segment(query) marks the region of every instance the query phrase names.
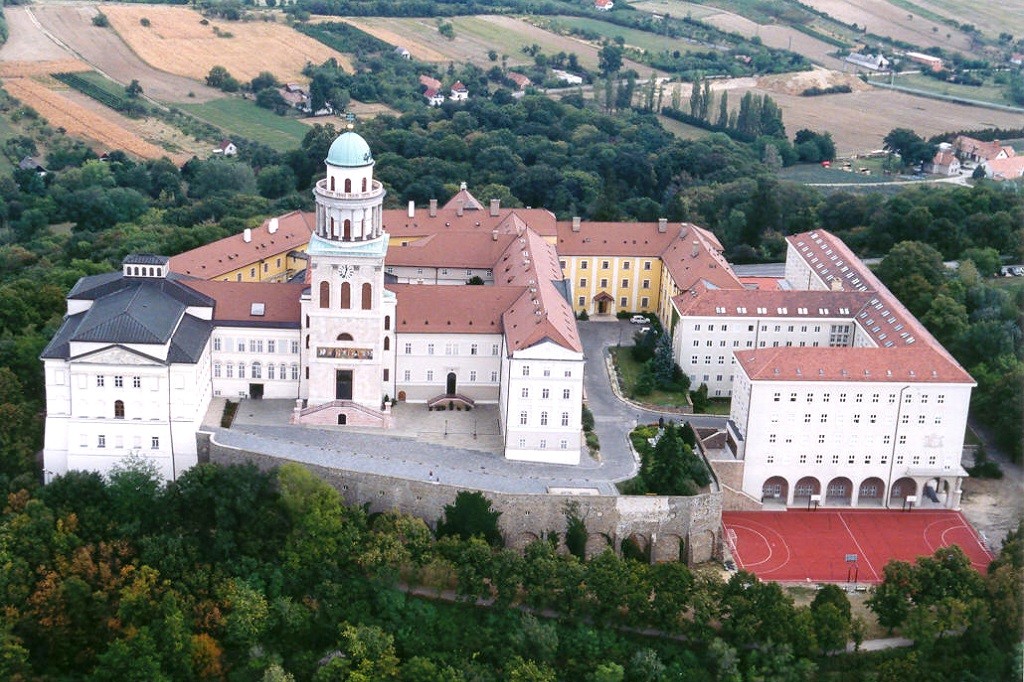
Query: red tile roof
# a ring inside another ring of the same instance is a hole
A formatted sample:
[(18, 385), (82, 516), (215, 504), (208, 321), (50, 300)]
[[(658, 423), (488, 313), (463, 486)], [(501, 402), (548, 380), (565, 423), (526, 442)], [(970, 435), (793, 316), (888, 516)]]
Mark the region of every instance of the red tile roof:
[(722, 246), (715, 236), (709, 231), (691, 224), (684, 224), (678, 233), (678, 239), (673, 240), (661, 255), (664, 266), (672, 278), (676, 286), (681, 291), (691, 290), (695, 287), (729, 289), (742, 289), (743, 285), (734, 273), (722, 254)]
[(774, 290), (779, 289), (779, 285), (784, 281), (784, 278), (770, 277), (739, 277), (740, 280), (746, 289), (757, 290)]
[(461, 333), (502, 334), (501, 317), (512, 303), (523, 294), (524, 287), (514, 286), (441, 286), (406, 284), (390, 284), (385, 287), (397, 295), (397, 331), (401, 333)]
[(795, 347), (781, 347), (735, 352), (737, 360), (751, 380), (770, 381), (888, 382), (909, 383), (976, 383), (965, 370), (932, 347), (925, 346), (920, 348), (894, 348), (840, 347), (833, 348)]
[(986, 160), (992, 160), (999, 156), (1001, 152), (1005, 152), (1006, 156), (1013, 157), (1016, 153), (1013, 147), (1001, 145), (998, 140), (992, 141), (982, 141), (966, 136), (961, 135), (956, 138), (954, 142), (954, 147), (962, 153), (977, 157)]
[[(306, 284), (272, 283), (256, 283), (192, 280), (182, 280), (183, 284), (215, 300), (213, 320), (222, 323), (238, 322), (251, 326), (299, 327), (301, 315), (300, 298)], [(263, 314), (253, 314), (255, 304), (262, 304)]]
[(517, 85), (520, 90), (532, 84), (532, 82), (530, 78), (524, 74), (516, 72), (509, 72), (506, 77)]
[(555, 216), (545, 209), (498, 209), (499, 216), (491, 216), (489, 210), (464, 210), (462, 216), (457, 216), (457, 208), (444, 206), (437, 209), (435, 216), (431, 217), (427, 208), (416, 208), (414, 217), (410, 218), (406, 210), (383, 210), (383, 226), (392, 238), (419, 237), (442, 232), (485, 232), (489, 234), (496, 229), (502, 234), (514, 234), (527, 225), (543, 236), (555, 236)]
[(493, 235), (488, 232), (441, 232), (389, 246), (385, 263), (390, 266), (419, 266), (490, 269), (515, 237), (511, 235)]
[(482, 204), (468, 191), (464, 182), (458, 192), (444, 205), (443, 209), (457, 210), (460, 206), (465, 210), (482, 210)]
[[(251, 229), (251, 241), (246, 242), (242, 232), (170, 258), (170, 271), (205, 279), (212, 279), (244, 266), (253, 265), (264, 259), (286, 253), (291, 250), (304, 247), (308, 243), (315, 226), (315, 214), (295, 211), (264, 222), (261, 226)], [(277, 220), (277, 231), (272, 234), (268, 231), (272, 220)]]
[(993, 178), (1006, 180), (1018, 178), (1024, 176), (1024, 157), (1013, 157), (1001, 159), (993, 159), (984, 162), (986, 167), (991, 173)]
[(705, 289), (697, 288), (691, 293), (684, 292), (672, 299), (676, 307), (683, 316), (735, 317), (756, 318), (766, 317), (805, 318), (851, 318), (861, 310), (873, 296), (865, 292), (838, 292), (814, 290), (797, 290)]
[(441, 89), (442, 85), (440, 81), (427, 75), (419, 75), (419, 83), (429, 89), (437, 90)]

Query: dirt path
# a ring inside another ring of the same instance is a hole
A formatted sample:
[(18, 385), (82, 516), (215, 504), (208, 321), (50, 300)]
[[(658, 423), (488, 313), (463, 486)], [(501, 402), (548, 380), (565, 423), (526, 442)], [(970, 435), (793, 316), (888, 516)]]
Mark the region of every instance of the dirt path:
[[(93, 26), (91, 20), (97, 11), (94, 5), (61, 4), (57, 5), (35, 5), (30, 9), (35, 15), (43, 29), (49, 32), (70, 48), (78, 56), (115, 81), (127, 85), (133, 78), (138, 80), (147, 96), (162, 102), (201, 102), (223, 97), (223, 93), (190, 79), (175, 75), (153, 68), (141, 60), (118, 35), (113, 29)], [(44, 40), (46, 35), (37, 30)], [(191, 91), (195, 97), (188, 96)]]
[(992, 440), (987, 430), (972, 423), (972, 427), (986, 445), (986, 450), (990, 459), (998, 462), (1004, 473), (1003, 480), (969, 478), (964, 481), (961, 508), (965, 516), (987, 541), (991, 550), (997, 552), (1009, 530), (1015, 529), (1024, 515), (1024, 468), (1011, 462), (1008, 456), (990, 444)]

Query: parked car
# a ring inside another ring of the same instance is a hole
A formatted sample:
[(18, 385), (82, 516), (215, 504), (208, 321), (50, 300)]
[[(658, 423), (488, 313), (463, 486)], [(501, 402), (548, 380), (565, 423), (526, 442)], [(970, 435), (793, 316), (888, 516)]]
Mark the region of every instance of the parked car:
[(650, 320), (646, 316), (637, 314), (638, 315), (633, 315), (630, 319), (631, 324), (647, 324)]

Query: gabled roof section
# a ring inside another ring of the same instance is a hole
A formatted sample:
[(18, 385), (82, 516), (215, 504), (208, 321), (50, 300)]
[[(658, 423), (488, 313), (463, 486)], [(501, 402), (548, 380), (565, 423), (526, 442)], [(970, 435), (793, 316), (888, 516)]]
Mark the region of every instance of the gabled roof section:
[(464, 210), (479, 211), (483, 209), (482, 204), (467, 190), (466, 183), (462, 183), (460, 189), (444, 206), (445, 209), (457, 209), (461, 206)]
[(307, 285), (303, 283), (250, 283), (228, 282), (214, 280), (206, 281), (190, 281), (188, 286), (215, 301), (213, 320), (217, 323), (228, 325), (243, 325), (247, 326), (299, 328), (301, 315), (300, 297)]
[(214, 325), (209, 321), (200, 319), (189, 315), (185, 315), (175, 332), (170, 343), (167, 358), (167, 363), (195, 363), (199, 361), (207, 344)]
[(489, 210), (464, 210), (460, 217), (455, 206), (446, 205), (437, 209), (433, 217), (427, 208), (416, 208), (413, 217), (409, 217), (406, 209), (389, 209), (383, 211), (383, 227), (392, 239), (420, 237), (443, 232), (490, 232), (495, 229), (512, 234), (516, 229), (508, 226), (510, 220), (516, 225), (527, 226), (539, 234), (546, 237), (554, 236), (556, 222), (554, 214), (544, 209), (517, 209), (502, 208), (498, 210), (498, 215), (492, 216)]
[[(244, 233), (233, 235), (172, 257), (169, 262), (172, 271), (203, 279), (212, 279), (248, 265), (256, 263), (263, 259), (305, 246), (309, 241), (315, 225), (315, 214), (296, 211), (271, 219), (250, 231), (251, 239), (246, 243)], [(276, 223), (276, 231), (271, 233), (269, 228)]]
[(511, 235), (480, 232), (442, 232), (402, 242), (398, 245), (391, 245), (387, 251), (387, 266), (414, 266), (491, 269), (502, 253), (515, 238)]
[(385, 287), (397, 296), (396, 325), (398, 333), (433, 333), (502, 334), (501, 317), (514, 301), (522, 295), (524, 288), (516, 286), (440, 286), (405, 284), (390, 284)]
[(187, 306), (173, 297), (164, 294), (159, 288), (141, 282), (135, 286), (130, 286), (96, 300), (86, 313), (70, 341), (145, 344), (164, 344), (168, 342)]
[(721, 243), (709, 230), (687, 223), (678, 228), (677, 235), (661, 254), (663, 265), (672, 278), (677, 288), (684, 291), (696, 288), (729, 289), (743, 289), (743, 285), (723, 256)]
[(974, 381), (963, 368), (932, 347), (924, 346), (920, 348), (816, 347), (784, 347), (737, 351), (734, 356), (752, 381), (894, 382), (903, 383), (965, 383), (975, 385)]
[(872, 297), (871, 293), (859, 292), (838, 292), (815, 290), (744, 289), (708, 289), (696, 288), (672, 298), (680, 315), (702, 317), (782, 318), (810, 319), (819, 318), (852, 318), (861, 311)]

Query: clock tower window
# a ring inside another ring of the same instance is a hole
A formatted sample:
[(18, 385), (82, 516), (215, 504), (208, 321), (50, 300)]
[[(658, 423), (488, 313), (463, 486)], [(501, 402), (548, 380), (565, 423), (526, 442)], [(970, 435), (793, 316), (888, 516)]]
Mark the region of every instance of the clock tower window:
[(351, 179), (345, 179), (344, 186), (344, 193), (348, 194), (351, 193)]
[(343, 239), (347, 241), (351, 240), (352, 236), (351, 231), (351, 220), (345, 218), (343, 225)]
[(369, 282), (362, 285), (362, 310), (368, 310), (372, 309), (372, 286)]
[(319, 307), (322, 308), (330, 308), (330, 286), (327, 281), (323, 281), (320, 283), (319, 300)]
[(343, 282), (341, 286), (340, 309), (347, 309), (351, 308), (351, 286), (349, 282)]

